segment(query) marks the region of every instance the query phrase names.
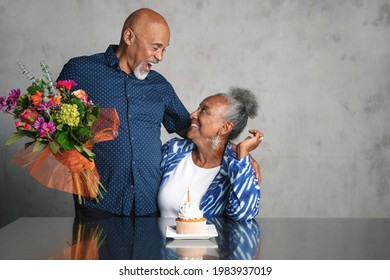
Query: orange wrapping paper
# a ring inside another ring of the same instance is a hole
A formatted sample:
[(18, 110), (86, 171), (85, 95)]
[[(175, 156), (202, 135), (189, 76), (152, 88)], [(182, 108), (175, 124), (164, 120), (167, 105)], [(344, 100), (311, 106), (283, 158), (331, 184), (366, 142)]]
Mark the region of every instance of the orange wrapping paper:
[(105, 235), (103, 235), (103, 228), (100, 227), (99, 224), (91, 225), (86, 225), (82, 223), (78, 223), (76, 228), (73, 229), (73, 237), (72, 244), (70, 244), (63, 249), (48, 258), (51, 260), (99, 260), (99, 248), (103, 243), (105, 239)]
[[(94, 163), (89, 161), (75, 150), (71, 151), (65, 151), (60, 154), (54, 155), (48, 146), (40, 152), (33, 152), (33, 145), (25, 149), (21, 150), (16, 153), (13, 158), (13, 163), (25, 168), (29, 169), (31, 176), (40, 183), (47, 187), (86, 197), (97, 198), (99, 193), (99, 187), (100, 181), (99, 175)], [(119, 124), (119, 118), (115, 109), (101, 108), (99, 118), (94, 124), (92, 128), (95, 134), (92, 144), (99, 142), (113, 140), (117, 135)], [(92, 145), (89, 143), (84, 146), (91, 149)]]

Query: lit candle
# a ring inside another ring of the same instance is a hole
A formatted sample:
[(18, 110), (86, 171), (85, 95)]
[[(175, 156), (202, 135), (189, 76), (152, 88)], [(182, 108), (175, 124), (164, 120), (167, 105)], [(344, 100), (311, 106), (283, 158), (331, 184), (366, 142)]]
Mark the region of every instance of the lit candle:
[(187, 195), (187, 199), (189, 203), (190, 201), (190, 186), (188, 186)]

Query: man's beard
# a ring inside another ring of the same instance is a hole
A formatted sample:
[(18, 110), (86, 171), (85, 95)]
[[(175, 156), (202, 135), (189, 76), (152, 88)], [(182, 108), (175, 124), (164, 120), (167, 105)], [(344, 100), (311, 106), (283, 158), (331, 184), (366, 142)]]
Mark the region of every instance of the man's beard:
[(133, 73), (138, 80), (144, 80), (147, 76), (149, 72), (150, 71), (145, 71), (143, 68), (143, 63), (142, 63), (138, 66), (137, 66)]
[(145, 61), (138, 66), (137, 66), (133, 72), (133, 73), (138, 80), (144, 80), (148, 75), (151, 69), (147, 70), (146, 71), (143, 67), (145, 62), (149, 67), (150, 64), (150, 68), (151, 67), (159, 62), (155, 62)]

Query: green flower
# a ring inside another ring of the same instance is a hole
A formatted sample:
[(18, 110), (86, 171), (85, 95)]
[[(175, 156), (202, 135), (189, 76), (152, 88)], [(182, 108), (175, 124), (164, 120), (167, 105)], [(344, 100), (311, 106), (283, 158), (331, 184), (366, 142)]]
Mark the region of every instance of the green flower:
[(63, 123), (68, 125), (72, 127), (78, 126), (78, 125), (80, 121), (80, 115), (78, 111), (78, 106), (74, 104), (63, 104), (60, 109), (56, 116), (56, 118), (59, 123)]

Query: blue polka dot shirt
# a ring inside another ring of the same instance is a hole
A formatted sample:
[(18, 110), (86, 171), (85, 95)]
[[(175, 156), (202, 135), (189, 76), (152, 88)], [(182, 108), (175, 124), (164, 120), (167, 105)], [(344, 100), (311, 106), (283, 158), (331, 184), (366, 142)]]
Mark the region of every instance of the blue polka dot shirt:
[(82, 89), (89, 95), (89, 99), (102, 108), (116, 108), (120, 119), (120, 125), (117, 139), (94, 144), (93, 151), (96, 155), (95, 162), (102, 183), (108, 192), (103, 192), (104, 198), (98, 202), (88, 199), (84, 202), (86, 206), (120, 215), (131, 216), (140, 216), (158, 212), (157, 205), (158, 190), (162, 175), (159, 167), (161, 159), (161, 123), (169, 133), (186, 129), (190, 126), (189, 113), (179, 99), (170, 83), (160, 74), (152, 70), (145, 80), (139, 80), (132, 74), (127, 74), (120, 69), (118, 59), (115, 54), (116, 45), (110, 45), (105, 52), (89, 56), (83, 56), (70, 59), (61, 71), (58, 80), (74, 80), (77, 84), (77, 89)]

